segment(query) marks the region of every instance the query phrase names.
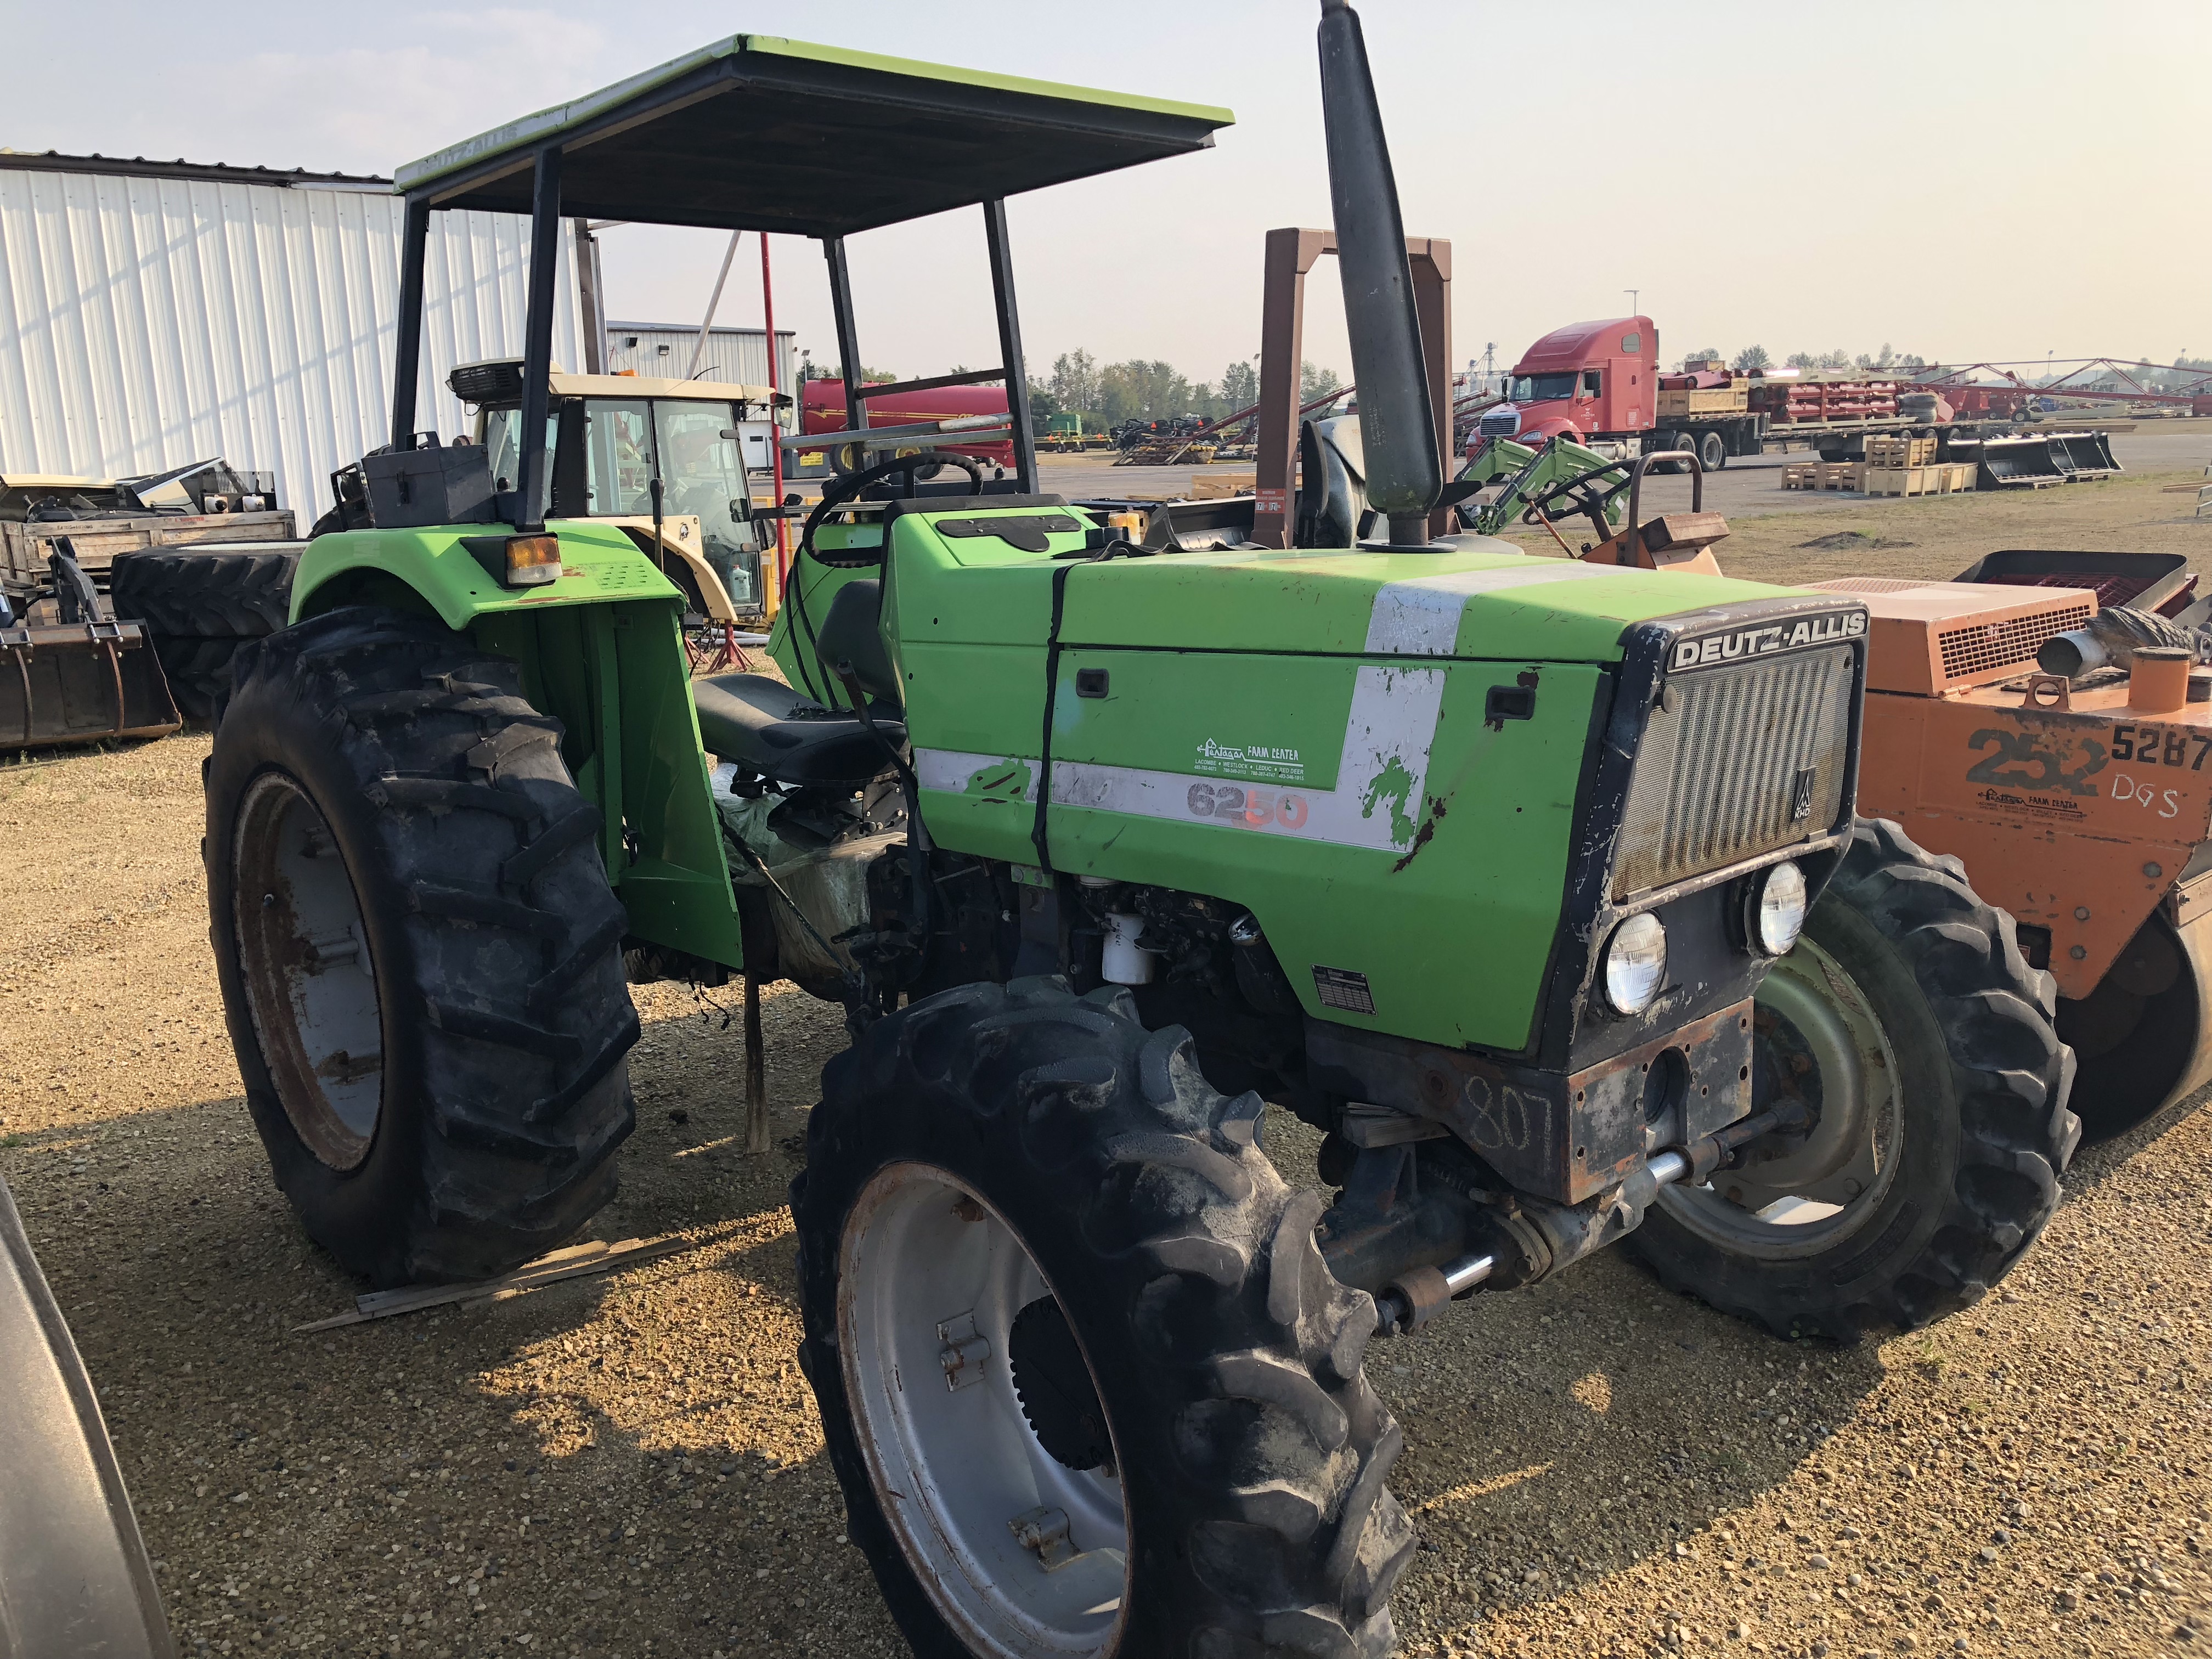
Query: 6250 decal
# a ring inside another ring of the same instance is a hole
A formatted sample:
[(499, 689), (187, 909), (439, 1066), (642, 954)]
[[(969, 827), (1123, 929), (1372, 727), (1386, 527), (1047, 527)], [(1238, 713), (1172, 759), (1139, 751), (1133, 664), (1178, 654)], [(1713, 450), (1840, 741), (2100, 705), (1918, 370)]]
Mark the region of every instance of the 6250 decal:
[(1300, 794), (1230, 785), (1193, 783), (1186, 794), (1188, 809), (1195, 817), (1258, 828), (1273, 823), (1294, 831), (1304, 826), (1309, 815), (1309, 802)]

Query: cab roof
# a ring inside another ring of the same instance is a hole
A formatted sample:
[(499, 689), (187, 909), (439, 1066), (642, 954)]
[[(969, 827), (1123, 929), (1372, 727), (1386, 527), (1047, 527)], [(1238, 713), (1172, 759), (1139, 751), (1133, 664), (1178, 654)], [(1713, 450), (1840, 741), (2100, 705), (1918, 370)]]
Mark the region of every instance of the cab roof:
[(563, 215), (832, 238), (1210, 147), (1213, 131), (1234, 122), (1228, 110), (969, 70), (757, 34), (735, 34), (597, 92), (517, 119), (398, 169), (395, 189), (441, 208), (529, 213), (535, 151), (550, 143), (561, 147)]
[[(1528, 348), (1512, 372), (1516, 374), (1540, 372), (1549, 369), (1575, 368), (1589, 360), (1620, 355), (1650, 356), (1656, 355), (1655, 331), (1648, 315), (1572, 323), (1545, 335)], [(1620, 337), (1640, 336), (1636, 347), (1625, 352), (1620, 350)]]

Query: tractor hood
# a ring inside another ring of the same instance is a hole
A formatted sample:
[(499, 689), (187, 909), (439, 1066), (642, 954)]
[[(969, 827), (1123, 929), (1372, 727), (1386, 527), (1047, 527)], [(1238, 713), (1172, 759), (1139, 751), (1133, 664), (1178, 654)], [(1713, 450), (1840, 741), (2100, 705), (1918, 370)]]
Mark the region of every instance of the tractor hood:
[(1525, 554), (1503, 540), (1462, 535), (1427, 553), (1249, 550), (1160, 556), (1079, 571), (1066, 588), (1060, 636), (1066, 643), (1139, 648), (1595, 662), (1618, 660), (1625, 627), (1651, 618), (1778, 598), (1790, 590), (1721, 577), (1626, 569)]

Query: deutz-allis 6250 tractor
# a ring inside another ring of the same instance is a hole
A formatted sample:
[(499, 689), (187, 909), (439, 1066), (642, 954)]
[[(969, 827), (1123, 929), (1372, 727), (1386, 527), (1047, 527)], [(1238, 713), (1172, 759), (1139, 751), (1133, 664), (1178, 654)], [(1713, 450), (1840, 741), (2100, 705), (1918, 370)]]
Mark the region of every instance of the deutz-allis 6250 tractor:
[[(1292, 550), (1137, 549), (1036, 485), (1002, 200), (1012, 192), (1206, 148), (1226, 112), (742, 36), (404, 168), (409, 216), (393, 447), (363, 462), (375, 526), (316, 538), (300, 562), (292, 624), (245, 655), (207, 773), (211, 926), (247, 1097), (283, 1186), (317, 1239), (377, 1283), (492, 1273), (560, 1241), (603, 1202), (631, 1115), (625, 962), (703, 979), (787, 977), (842, 1003), (854, 1040), (826, 1069), (793, 1193), (808, 1374), (859, 1545), (916, 1651), (938, 1656), (1382, 1654), (1412, 1528), (1383, 1484), (1401, 1436), (1362, 1372), (1370, 1338), (1417, 1328), (1463, 1296), (1528, 1285), (1624, 1237), (1675, 1193), (1668, 1246), (1716, 1303), (1812, 1331), (1919, 1323), (1972, 1300), (2039, 1232), (2075, 1132), (2045, 983), (1952, 869), (1852, 813), (1866, 613), (1840, 596), (1528, 557), (1504, 543), (1451, 534), (1395, 194), (1355, 16), (1323, 0), (1321, 52), (1333, 195), (1364, 428), (1358, 479), (1372, 539)], [(440, 209), (535, 216), (520, 429), (541, 429), (561, 214), (807, 234), (825, 242), (842, 361), (859, 363), (842, 239), (890, 221), (981, 205), (1020, 455), (1011, 490), (908, 476), (963, 458), (924, 451), (836, 480), (808, 518), (776, 644), (783, 674), (686, 680), (677, 588), (623, 531), (544, 517), (542, 451), (500, 492), (477, 450), (414, 437), (425, 223)], [(1293, 1191), (1265, 1151), (1268, 1100), (1322, 1129), (1323, 1191)], [(1816, 953), (1773, 1002), (1771, 963), (1807, 943)]]

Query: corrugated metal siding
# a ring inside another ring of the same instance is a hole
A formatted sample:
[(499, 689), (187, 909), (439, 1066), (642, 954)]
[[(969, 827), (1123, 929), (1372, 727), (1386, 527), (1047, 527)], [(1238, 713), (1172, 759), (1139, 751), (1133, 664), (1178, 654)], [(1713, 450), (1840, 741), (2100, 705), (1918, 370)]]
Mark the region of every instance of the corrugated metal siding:
[[(697, 328), (611, 322), (607, 325), (607, 370), (612, 374), (631, 369), (640, 375), (690, 379), (688, 372), (697, 338)], [(697, 378), (735, 384), (764, 386), (769, 383), (764, 330), (717, 327), (711, 331)], [(778, 330), (780, 387), (788, 393), (796, 381), (796, 368), (793, 332)]]
[[(280, 501), (308, 520), (330, 505), (329, 472), (387, 441), (403, 210), (399, 198), (380, 192), (27, 171), (0, 171), (0, 471), (127, 477), (212, 456), (276, 476)], [(441, 213), (432, 216), (419, 423), (451, 437), (467, 423), (443, 381), (455, 363), (522, 351), (528, 222), (513, 216)], [(553, 356), (563, 366), (580, 363), (572, 236), (563, 235)]]

